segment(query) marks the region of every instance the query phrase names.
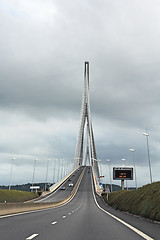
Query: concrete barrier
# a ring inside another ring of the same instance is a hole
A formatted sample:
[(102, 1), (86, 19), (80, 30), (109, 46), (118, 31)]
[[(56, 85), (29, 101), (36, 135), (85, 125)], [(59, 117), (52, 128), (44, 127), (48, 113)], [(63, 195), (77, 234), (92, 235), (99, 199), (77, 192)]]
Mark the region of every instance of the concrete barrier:
[[(65, 183), (66, 180), (70, 177), (72, 177), (70, 176), (80, 168), (78, 167), (75, 169), (70, 173), (63, 179), (58, 182), (49, 188), (49, 191), (46, 191), (42, 192), (41, 196), (38, 197), (34, 199), (34, 201), (37, 200), (41, 199), (42, 197), (46, 197), (46, 196), (51, 194), (51, 193), (55, 191), (64, 183)], [(33, 202), (33, 199), (26, 201), (25, 203)]]
[(100, 191), (98, 184), (98, 183), (94, 170), (93, 165), (92, 167), (93, 179), (96, 192), (100, 197), (102, 192), (103, 191)]
[(0, 203), (0, 214), (1, 216), (4, 215), (19, 213), (26, 212), (30, 211), (39, 210), (61, 206), (69, 202), (75, 195), (78, 189), (84, 174), (85, 170), (85, 168), (84, 168), (80, 176), (73, 189), (71, 193), (66, 199), (59, 201), (55, 202), (41, 203), (6, 203)]
[(79, 167), (78, 167), (75, 169), (70, 173), (63, 179), (59, 181), (59, 182), (54, 185), (50, 187), (49, 192), (49, 193), (54, 191), (62, 185), (73, 173), (79, 169)]

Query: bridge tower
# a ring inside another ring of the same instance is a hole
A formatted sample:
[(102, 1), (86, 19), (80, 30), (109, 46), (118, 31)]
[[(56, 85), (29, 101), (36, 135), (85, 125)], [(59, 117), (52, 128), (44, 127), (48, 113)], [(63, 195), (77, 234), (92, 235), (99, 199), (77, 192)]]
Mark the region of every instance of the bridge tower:
[[(74, 166), (75, 168), (83, 164), (86, 165), (87, 159), (88, 158), (90, 165), (94, 166), (94, 168), (98, 176), (99, 176), (99, 171), (97, 157), (95, 145), (93, 130), (91, 119), (90, 109), (89, 92), (89, 62), (85, 62), (84, 77), (84, 90), (83, 94), (81, 110), (80, 127), (77, 142), (75, 153)], [(86, 136), (86, 140), (84, 142), (84, 140), (85, 135)], [(84, 152), (84, 148), (85, 150), (85, 155)]]

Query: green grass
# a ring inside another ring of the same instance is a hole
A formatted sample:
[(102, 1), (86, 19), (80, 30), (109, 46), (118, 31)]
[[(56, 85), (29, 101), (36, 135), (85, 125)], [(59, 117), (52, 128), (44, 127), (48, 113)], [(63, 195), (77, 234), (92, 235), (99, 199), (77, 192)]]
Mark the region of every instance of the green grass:
[(129, 191), (131, 190), (120, 191), (114, 192), (109, 194), (109, 198), (108, 201), (105, 193), (101, 195), (107, 203), (109, 205), (118, 210), (119, 210), (142, 216), (143, 217), (148, 218), (152, 220), (160, 221), (160, 182), (154, 182), (156, 183), (149, 184), (142, 187), (136, 190)]
[(33, 199), (34, 198), (38, 197), (38, 194), (31, 192), (22, 191), (14, 190), (0, 190), (0, 203), (4, 203), (5, 201), (10, 203), (13, 202), (22, 202)]

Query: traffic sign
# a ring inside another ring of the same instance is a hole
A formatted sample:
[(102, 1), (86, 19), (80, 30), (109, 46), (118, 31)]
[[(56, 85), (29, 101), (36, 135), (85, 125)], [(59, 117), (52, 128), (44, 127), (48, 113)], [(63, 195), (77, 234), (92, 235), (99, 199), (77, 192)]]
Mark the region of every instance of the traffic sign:
[(133, 180), (133, 167), (114, 167), (113, 170), (113, 179), (116, 180)]
[(39, 189), (41, 187), (39, 186), (30, 186), (30, 189)]

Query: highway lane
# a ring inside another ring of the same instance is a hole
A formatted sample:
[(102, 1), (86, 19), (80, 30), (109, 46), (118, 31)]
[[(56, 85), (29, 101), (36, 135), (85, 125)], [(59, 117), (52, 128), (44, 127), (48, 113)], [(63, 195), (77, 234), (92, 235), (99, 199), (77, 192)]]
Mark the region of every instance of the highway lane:
[(118, 211), (115, 210), (110, 207), (104, 203), (104, 202), (101, 198), (97, 197), (96, 199), (98, 203), (98, 205), (111, 214), (112, 214), (117, 217), (131, 225), (137, 229), (141, 230), (143, 232), (149, 236), (152, 236), (153, 240), (154, 239), (160, 240), (160, 223), (157, 223), (147, 219), (137, 216), (122, 212)]
[[(77, 170), (62, 184), (60, 188), (59, 188), (55, 191), (47, 196), (48, 197), (43, 197), (39, 200), (35, 200), (34, 202), (51, 202), (60, 201), (68, 197), (72, 191), (78, 179), (84, 168), (84, 166), (81, 167)], [(68, 185), (71, 183), (73, 183), (73, 187)], [(63, 187), (66, 189), (62, 190), (62, 188)], [(69, 180), (70, 178), (70, 182)]]
[[(121, 223), (98, 208), (94, 200), (92, 191), (91, 178), (91, 174), (86, 170), (85, 174), (80, 185), (79, 190), (73, 200), (69, 202), (69, 203), (62, 207), (54, 208), (43, 211), (20, 215), (4, 218), (0, 218), (0, 239), (6, 240), (10, 240), (14, 239), (19, 240), (25, 239), (46, 240), (56, 239), (57, 240), (67, 239), (74, 240), (88, 240), (92, 239), (99, 240), (103, 239), (122, 240), (139, 240), (145, 239)], [(160, 239), (160, 226), (147, 221), (142, 219), (141, 219), (139, 223), (137, 218), (131, 217), (126, 214), (125, 221), (129, 221), (130, 224), (137, 222), (138, 222), (138, 228), (139, 230), (144, 231), (147, 227), (149, 235), (153, 239)], [(119, 211), (118, 216), (120, 218), (124, 216)], [(108, 208), (107, 211), (111, 211), (113, 214), (112, 209)], [(95, 198), (99, 201), (98, 197)], [(130, 219), (134, 219), (133, 221)]]

